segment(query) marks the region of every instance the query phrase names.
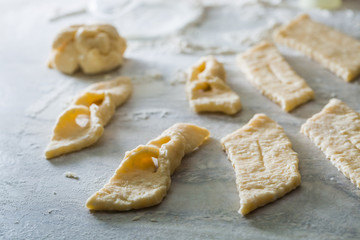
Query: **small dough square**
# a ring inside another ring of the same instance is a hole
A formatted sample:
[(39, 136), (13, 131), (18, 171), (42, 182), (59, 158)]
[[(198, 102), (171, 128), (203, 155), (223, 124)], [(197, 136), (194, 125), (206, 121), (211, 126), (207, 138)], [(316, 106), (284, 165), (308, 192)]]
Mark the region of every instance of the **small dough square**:
[(234, 132), (221, 139), (221, 143), (228, 156), (235, 170), (236, 182), (239, 194), (241, 207), (239, 213), (245, 215), (257, 208), (276, 200), (300, 185), (301, 177), (298, 168), (298, 160), (297, 153), (292, 150), (292, 145), (281, 126), (264, 114), (256, 114), (246, 125)]
[(360, 41), (323, 24), (312, 21), (310, 17), (306, 14), (304, 14), (299, 16), (286, 25), (282, 27), (274, 33), (274, 40), (278, 43), (294, 49), (301, 52), (307, 56), (312, 58), (331, 71), (348, 82), (352, 81), (357, 76), (360, 74)]
[(360, 114), (353, 110), (340, 100), (336, 99), (331, 99), (328, 104), (324, 107), (322, 111), (309, 118), (301, 127), (301, 132), (308, 137), (314, 144), (320, 148), (333, 165), (355, 184), (360, 189)]
[(314, 92), (300, 76), (298, 76), (285, 60), (274, 45), (268, 42), (262, 42), (256, 46), (237, 56), (237, 60), (238, 64), (243, 72), (244, 72), (248, 80), (264, 95), (281, 106), (283, 110), (287, 111), (287, 112), (292, 110), (298, 106), (314, 98)]

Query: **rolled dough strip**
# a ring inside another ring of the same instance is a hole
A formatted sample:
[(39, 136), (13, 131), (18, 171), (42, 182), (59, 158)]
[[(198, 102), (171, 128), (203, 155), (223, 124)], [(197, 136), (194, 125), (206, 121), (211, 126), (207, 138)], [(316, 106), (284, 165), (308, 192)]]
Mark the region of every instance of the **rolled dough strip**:
[(314, 92), (306, 83), (304, 79), (297, 75), (285, 60), (273, 44), (266, 42), (262, 42), (256, 46), (237, 56), (237, 60), (238, 64), (243, 72), (244, 72), (248, 80), (264, 95), (281, 106), (283, 110), (290, 111), (300, 105), (314, 98)]
[(124, 158), (114, 175), (106, 185), (88, 199), (86, 204), (87, 208), (94, 210), (112, 210), (123, 211), (148, 207), (159, 204), (165, 196), (170, 187), (171, 179), (170, 177), (178, 166), (179, 166), (184, 155), (193, 151), (203, 143), (209, 136), (208, 130), (191, 124), (180, 123), (174, 125), (165, 131), (157, 138), (126, 153)]
[(331, 71), (348, 82), (352, 81), (356, 76), (360, 74), (360, 41), (355, 39), (325, 25), (312, 21), (307, 14), (303, 14), (292, 20), (289, 24), (282, 27), (274, 33), (274, 40), (279, 43), (299, 51), (307, 56), (312, 58)]
[(323, 110), (307, 120), (301, 127), (301, 132), (308, 137), (314, 144), (320, 148), (333, 165), (355, 184), (360, 189), (360, 114), (353, 110), (340, 100), (336, 99), (331, 99), (327, 105), (323, 109)]
[(264, 114), (256, 114), (248, 123), (241, 128), (223, 138), (221, 141), (223, 148), (226, 151), (235, 171), (236, 181), (240, 199), (240, 208), (239, 213), (245, 215), (257, 208), (262, 206), (279, 198), (299, 186), (301, 181), (301, 177), (298, 168), (298, 160), (297, 153), (292, 150), (292, 146), (283, 129), (279, 125)]

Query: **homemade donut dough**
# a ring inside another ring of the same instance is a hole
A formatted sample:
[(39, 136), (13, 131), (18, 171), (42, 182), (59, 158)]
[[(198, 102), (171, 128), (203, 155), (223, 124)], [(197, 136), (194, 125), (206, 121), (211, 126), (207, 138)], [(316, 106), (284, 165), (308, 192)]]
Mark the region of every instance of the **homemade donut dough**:
[(209, 136), (208, 130), (194, 125), (182, 123), (177, 123), (165, 131), (157, 138), (126, 153), (124, 158), (114, 175), (106, 185), (87, 200), (86, 205), (89, 209), (96, 210), (112, 210), (123, 211), (148, 207), (159, 204), (165, 196), (170, 186), (171, 180), (171, 176), (177, 167), (179, 166), (184, 155), (193, 151), (203, 143)]
[(360, 41), (357, 40), (323, 24), (312, 21), (307, 14), (304, 14), (299, 16), (286, 25), (282, 27), (274, 33), (274, 40), (279, 43), (299, 51), (307, 56), (312, 58), (331, 71), (348, 82), (352, 81), (357, 76), (360, 74)]
[(236, 181), (240, 199), (240, 208), (239, 213), (245, 215), (257, 208), (277, 199), (299, 186), (301, 181), (301, 177), (298, 168), (298, 160), (297, 153), (292, 150), (292, 145), (281, 126), (264, 114), (256, 114), (246, 125), (234, 132), (221, 139), (221, 143), (228, 156), (229, 160), (231, 161), (235, 171)]
[(298, 106), (314, 98), (314, 92), (301, 77), (297, 75), (293, 69), (289, 65), (273, 44), (268, 42), (263, 42), (237, 56), (238, 65), (245, 74), (247, 78), (261, 93), (281, 106), (283, 110), (287, 111), (287, 112), (292, 110)]
[(80, 69), (86, 74), (94, 74), (108, 71), (120, 66), (123, 62), (123, 55), (126, 48), (126, 43), (125, 39), (121, 37), (113, 26), (106, 24), (101, 24), (97, 25), (73, 25), (62, 30), (56, 37), (52, 46), (52, 51), (48, 65), (51, 68), (55, 68), (64, 73), (71, 74)]
[(101, 82), (91, 85), (72, 102), (68, 109), (62, 113), (56, 122), (52, 138), (45, 151), (45, 155), (47, 159), (53, 158), (70, 152), (76, 151), (89, 146), (96, 142), (101, 136), (104, 130), (104, 127), (114, 114), (116, 107), (124, 103), (129, 97), (132, 91), (132, 86), (130, 78), (126, 77), (119, 77), (113, 80)]
[(307, 120), (301, 127), (301, 133), (309, 137), (312, 142), (321, 149), (332, 164), (348, 178), (360, 189), (360, 114), (353, 110), (340, 100), (336, 99), (331, 99), (327, 105), (323, 109), (323, 110)]
[(189, 102), (192, 109), (197, 112), (222, 112), (228, 114), (236, 114), (241, 108), (241, 104), (239, 96), (234, 92), (230, 88), (225, 82), (226, 80), (226, 73), (223, 65), (212, 56), (206, 56), (208, 57), (203, 57), (190, 69), (186, 84), (186, 91)]

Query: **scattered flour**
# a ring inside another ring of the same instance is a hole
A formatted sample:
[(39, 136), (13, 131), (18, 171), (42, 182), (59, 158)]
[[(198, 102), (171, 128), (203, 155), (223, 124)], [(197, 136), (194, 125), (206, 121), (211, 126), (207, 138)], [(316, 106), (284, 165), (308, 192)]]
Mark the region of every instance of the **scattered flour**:
[(209, 54), (216, 54), (227, 55), (236, 54), (236, 51), (232, 49), (220, 46), (206, 46), (198, 44), (193, 43), (187, 40), (179, 38), (180, 39), (175, 40), (175, 44), (179, 53), (188, 54), (200, 53)]
[(272, 42), (272, 35), (274, 31), (275, 30), (281, 26), (281, 23), (273, 21), (270, 21), (268, 25), (267, 26), (250, 31), (245, 34), (242, 32), (235, 32), (227, 34), (225, 37), (227, 40), (235, 42), (239, 45), (247, 48), (258, 43), (262, 41), (268, 41)]
[(132, 82), (136, 84), (143, 83), (148, 83), (156, 81), (162, 81), (164, 77), (162, 73), (157, 70), (153, 69), (145, 71), (143, 74), (138, 75), (128, 76), (131, 78)]
[(160, 118), (165, 118), (172, 113), (166, 110), (155, 110), (147, 109), (142, 111), (130, 113), (123, 113), (119, 116), (117, 117), (119, 118), (123, 121), (132, 121), (147, 120), (153, 117)]
[(186, 81), (187, 77), (187, 73), (183, 70), (182, 69), (178, 69), (173, 76), (171, 83), (171, 85), (184, 84)]
[(34, 118), (48, 108), (52, 102), (56, 101), (64, 92), (68, 90), (71, 85), (70, 81), (67, 83), (63, 83), (59, 84), (52, 89), (48, 90), (46, 94), (45, 94), (36, 102), (26, 109), (26, 115), (30, 117)]

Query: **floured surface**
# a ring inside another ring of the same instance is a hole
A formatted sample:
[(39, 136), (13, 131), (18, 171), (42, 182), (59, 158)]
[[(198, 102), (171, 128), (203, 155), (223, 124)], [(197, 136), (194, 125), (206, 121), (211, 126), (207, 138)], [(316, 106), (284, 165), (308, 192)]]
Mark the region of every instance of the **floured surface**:
[[(0, 88), (3, 99), (0, 103), (1, 114), (0, 127), (0, 238), (11, 239), (65, 239), (119, 238), (119, 233), (122, 239), (168, 239), (170, 235), (175, 239), (238, 239), (292, 239), (296, 238), (319, 239), (357, 239), (360, 234), (360, 217), (353, 212), (360, 208), (359, 190), (327, 161), (323, 153), (299, 132), (300, 126), (310, 117), (321, 110), (333, 94), (344, 101), (355, 110), (359, 111), (359, 79), (348, 85), (316, 63), (286, 48), (279, 49), (294, 70), (305, 79), (316, 94), (316, 99), (288, 114), (259, 93), (245, 78), (235, 63), (235, 55), (216, 55), (217, 59), (224, 64), (227, 74), (227, 82), (241, 98), (244, 107), (238, 115), (205, 114), (197, 115), (189, 109), (183, 83), (172, 84), (179, 69), (186, 69), (198, 60), (204, 53), (180, 54), (166, 50), (167, 46), (151, 45), (154, 41), (144, 41), (136, 50), (132, 47), (135, 41), (128, 41), (129, 47), (125, 54), (126, 60), (121, 68), (108, 74), (86, 77), (81, 74), (70, 77), (45, 67), (53, 38), (62, 27), (82, 22), (96, 22), (88, 14), (79, 15), (48, 22), (52, 10), (74, 4), (66, 0), (59, 3), (52, 1), (33, 2), (17, 0), (0, 4), (0, 23), (5, 37), (0, 39), (0, 66), (2, 77)], [(180, 166), (172, 176), (172, 186), (163, 202), (155, 207), (123, 213), (92, 213), (83, 205), (87, 198), (106, 183), (120, 163), (119, 156), (150, 139), (177, 122), (190, 122), (209, 129), (212, 137), (196, 153), (185, 156)], [(245, 218), (238, 214), (239, 202), (234, 173), (218, 141), (224, 134), (232, 132), (248, 122), (253, 115), (260, 112), (265, 113), (283, 127), (300, 159), (299, 165), (302, 178), (301, 186), (277, 201), (253, 212)], [(57, 116), (64, 110), (77, 94), (93, 83), (109, 79), (116, 76), (138, 76), (139, 80), (134, 83), (133, 96), (116, 111), (99, 141), (87, 149), (48, 161), (42, 155)], [(262, 29), (270, 18), (276, 21), (289, 20), (300, 13), (292, 8), (282, 7), (265, 7), (254, 4), (241, 7), (210, 7), (202, 23), (188, 30), (203, 36), (198, 39), (189, 35), (183, 35), (198, 45), (207, 39), (211, 45), (245, 50), (247, 46), (236, 47), (235, 42), (224, 40), (226, 32), (238, 35), (245, 29), (244, 36), (252, 29)], [(360, 37), (359, 23), (360, 17), (358, 10), (343, 10), (330, 14), (326, 11), (311, 11), (312, 18), (329, 24), (356, 37)], [(63, 175), (68, 170), (80, 176), (79, 180), (68, 179)], [(135, 216), (142, 216), (138, 221), (131, 221)], [(259, 16), (251, 18), (251, 22), (245, 20), (249, 16)], [(344, 1), (348, 7), (352, 1)], [(168, 39), (160, 39), (169, 45)]]
[(334, 166), (348, 178), (360, 189), (360, 114), (347, 106), (345, 103), (337, 99), (331, 99), (329, 103), (324, 107), (322, 111), (309, 118), (301, 128), (301, 132), (305, 135), (309, 137), (312, 142), (321, 149)]
[(256, 114), (246, 125), (221, 139), (221, 143), (229, 158), (235, 171), (236, 181), (240, 199), (240, 208), (239, 213), (246, 215), (257, 208), (276, 200), (299, 186), (301, 181), (301, 177), (298, 168), (299, 159), (296, 152), (293, 151), (291, 143), (281, 126), (268, 117), (264, 114)]
[(238, 55), (237, 60), (240, 68), (245, 74), (248, 80), (263, 94), (281, 106), (283, 110), (290, 111), (300, 105), (305, 103), (313, 98), (314, 98), (314, 92), (307, 84), (289, 65), (274, 45), (268, 42), (263, 42), (244, 52)]

